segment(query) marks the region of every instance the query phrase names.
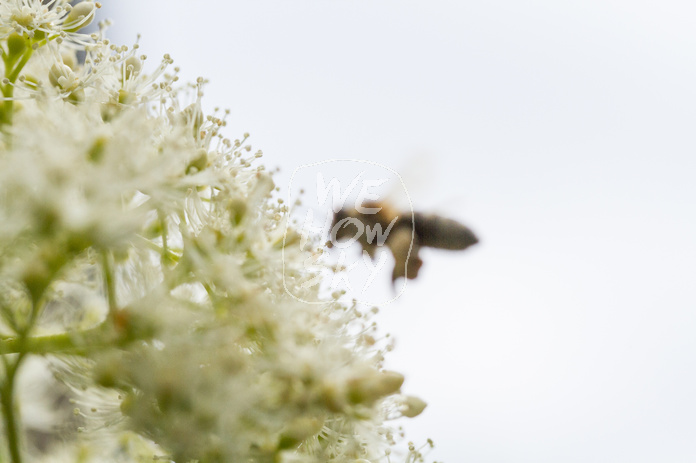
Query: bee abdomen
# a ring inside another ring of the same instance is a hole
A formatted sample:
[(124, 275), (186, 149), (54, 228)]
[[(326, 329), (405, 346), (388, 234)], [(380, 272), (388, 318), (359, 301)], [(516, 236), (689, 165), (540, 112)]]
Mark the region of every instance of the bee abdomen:
[(419, 243), (422, 246), (451, 250), (463, 250), (474, 244), (478, 243), (478, 239), (474, 233), (467, 227), (457, 221), (431, 214), (414, 213), (415, 225), (415, 232), (418, 237)]

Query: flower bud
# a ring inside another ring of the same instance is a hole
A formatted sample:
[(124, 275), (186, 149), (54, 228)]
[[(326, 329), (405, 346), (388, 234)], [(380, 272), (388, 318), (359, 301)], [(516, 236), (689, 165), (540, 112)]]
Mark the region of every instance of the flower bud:
[(124, 368), (122, 352), (114, 350), (102, 353), (98, 356), (92, 370), (93, 379), (99, 386), (110, 388), (120, 386), (123, 378)]
[(12, 33), (7, 39), (8, 54), (10, 57), (22, 55), (27, 47), (27, 39), (23, 36), (16, 33)]
[(296, 446), (306, 439), (319, 433), (324, 425), (324, 420), (316, 417), (301, 416), (291, 421), (285, 428), (280, 437), (278, 448), (283, 449), (287, 449)]
[(185, 108), (182, 112), (185, 118), (186, 123), (191, 125), (194, 138), (198, 139), (201, 128), (204, 122), (204, 117), (202, 112), (200, 106), (195, 104), (191, 104)]
[(118, 114), (120, 110), (118, 104), (114, 101), (110, 101), (103, 103), (100, 107), (100, 113), (103, 121), (108, 122), (112, 120)]
[[(22, 269), (20, 272), (22, 282), (25, 286), (34, 302), (38, 301), (42, 296), (44, 291), (52, 281), (55, 275), (65, 263), (67, 259), (66, 250), (48, 243), (36, 250), (35, 254), (22, 262)], [(47, 212), (47, 220), (53, 222), (56, 218)], [(51, 224), (45, 232), (50, 233)]]
[(99, 162), (103, 157), (105, 149), (108, 140), (105, 136), (101, 136), (96, 138), (94, 142), (87, 152), (87, 159), (92, 162)]
[(124, 105), (128, 105), (132, 103), (136, 100), (137, 96), (137, 95), (124, 89), (119, 89), (118, 92), (118, 103)]
[(342, 412), (346, 405), (344, 397), (345, 397), (345, 391), (340, 385), (333, 381), (327, 380), (322, 385), (320, 391), (320, 395), (323, 404), (329, 411), (337, 413)]
[(12, 13), (9, 19), (15, 22), (19, 25), (25, 28), (29, 28), (33, 23), (34, 17), (30, 8), (29, 7), (25, 7), (21, 9), (15, 9)]
[(51, 66), (49, 73), (49, 80), (52, 85), (62, 90), (71, 90), (76, 88), (78, 79), (69, 66), (61, 63), (56, 63)]
[(136, 76), (139, 74), (142, 67), (142, 63), (140, 59), (134, 56), (130, 56), (130, 57), (126, 59), (124, 63), (125, 71), (125, 77), (127, 80), (134, 76)]
[(77, 59), (76, 54), (73, 50), (67, 50), (63, 49), (65, 50), (61, 50), (61, 57), (63, 64), (67, 65), (73, 71), (77, 69), (78, 63)]
[(355, 404), (366, 404), (368, 405), (381, 398), (396, 392), (399, 390), (404, 380), (404, 376), (397, 372), (385, 371), (380, 372), (374, 371), (369, 371), (363, 375), (355, 377), (348, 382), (348, 397), (351, 402)]
[(85, 100), (85, 94), (84, 89), (80, 88), (78, 88), (71, 92), (68, 97), (68, 101), (74, 104), (80, 103), (81, 102)]
[(403, 416), (410, 418), (416, 417), (427, 407), (427, 403), (421, 399), (417, 397), (413, 396), (405, 396), (403, 399), (403, 407), (401, 410)]
[(37, 89), (39, 86), (39, 78), (38, 80), (35, 76), (28, 74), (24, 74), (20, 76), (20, 81), (29, 88), (33, 89)]
[(63, 30), (66, 32), (74, 32), (90, 24), (94, 18), (94, 12), (96, 8), (95, 2), (85, 1), (74, 5), (64, 22), (64, 26)]
[(381, 396), (385, 396), (397, 392), (401, 387), (404, 381), (404, 376), (398, 372), (390, 371), (382, 371), (375, 385), (375, 391)]
[(234, 199), (230, 199), (227, 205), (228, 210), (230, 215), (230, 219), (233, 225), (235, 226), (239, 225), (247, 214), (247, 204), (242, 200), (238, 198)]

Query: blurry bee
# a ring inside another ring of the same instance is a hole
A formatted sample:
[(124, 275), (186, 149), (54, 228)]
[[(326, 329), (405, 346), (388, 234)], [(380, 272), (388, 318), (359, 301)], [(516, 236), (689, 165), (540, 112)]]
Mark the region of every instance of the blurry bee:
[(400, 213), (382, 202), (364, 202), (361, 208), (362, 213), (355, 209), (345, 208), (334, 214), (328, 246), (331, 247), (332, 243), (354, 237), (373, 260), (378, 246), (385, 245), (389, 248), (395, 260), (392, 276), (392, 282), (401, 277), (415, 280), (423, 263), (418, 253), (421, 247), (427, 247), (450, 250), (463, 250), (477, 243), (478, 239), (470, 229), (457, 221), (433, 214), (415, 213)]

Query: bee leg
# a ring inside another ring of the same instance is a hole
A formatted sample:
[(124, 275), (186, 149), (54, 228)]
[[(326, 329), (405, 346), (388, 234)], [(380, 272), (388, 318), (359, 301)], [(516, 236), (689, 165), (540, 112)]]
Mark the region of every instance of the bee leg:
[(407, 227), (403, 227), (393, 231), (386, 243), (390, 249), (394, 257), (395, 261), (392, 277), (392, 284), (399, 278), (404, 277), (408, 279), (413, 279), (417, 277), (419, 269), (422, 265), (422, 261), (418, 255), (420, 247), (415, 236), (413, 235), (412, 230)]

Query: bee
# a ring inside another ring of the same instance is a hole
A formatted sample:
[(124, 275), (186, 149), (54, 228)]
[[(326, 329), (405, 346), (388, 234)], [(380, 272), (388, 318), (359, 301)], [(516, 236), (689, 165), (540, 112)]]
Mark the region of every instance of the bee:
[(335, 213), (331, 227), (331, 234), (328, 246), (331, 247), (333, 243), (352, 238), (359, 242), (364, 251), (373, 259), (379, 246), (387, 245), (395, 260), (392, 275), (392, 284), (399, 278), (416, 279), (423, 263), (419, 255), (420, 248), (425, 247), (450, 250), (463, 250), (477, 243), (478, 239), (470, 229), (457, 221), (434, 214), (402, 212), (397, 211), (386, 204), (375, 201), (365, 201), (360, 209), (344, 208)]

